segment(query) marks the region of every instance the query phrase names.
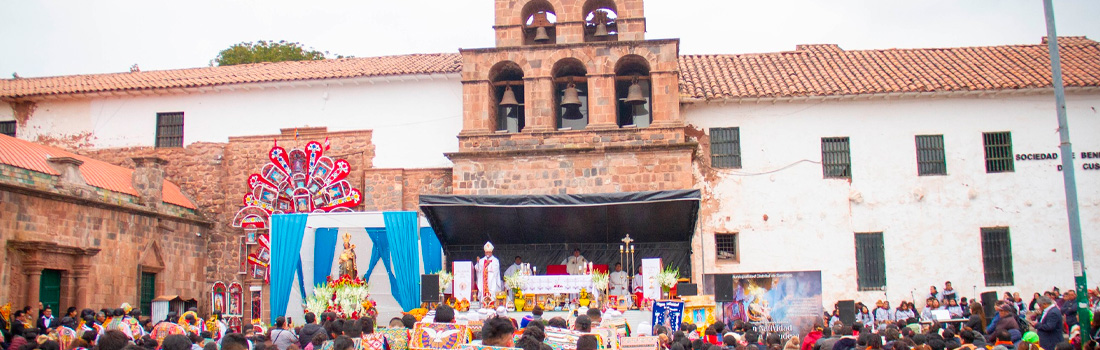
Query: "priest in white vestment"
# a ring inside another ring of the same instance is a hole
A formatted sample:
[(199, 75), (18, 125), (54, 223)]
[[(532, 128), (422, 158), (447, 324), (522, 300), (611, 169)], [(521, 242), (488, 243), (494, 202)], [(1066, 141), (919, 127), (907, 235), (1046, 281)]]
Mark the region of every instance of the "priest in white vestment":
[(505, 271), (503, 276), (511, 276), (522, 269), (522, 260), (520, 256), (516, 256), (514, 260), (514, 264), (510, 265)]
[(485, 256), (478, 259), (479, 260), (474, 264), (475, 276), (480, 296), (479, 300), (483, 301), (487, 298), (494, 301), (496, 293), (501, 290), (501, 286), (502, 280), (499, 260), (493, 254), (493, 246), (491, 242), (487, 242), (484, 247)]
[(574, 249), (573, 254), (565, 259), (562, 263), (566, 265), (567, 271), (570, 275), (579, 275), (584, 273), (584, 269), (588, 262), (580, 253), (580, 249)]
[(614, 271), (609, 274), (609, 290), (611, 295), (619, 296), (621, 299), (629, 294), (629, 278), (626, 272), (622, 270), (622, 263), (616, 263), (614, 267)]

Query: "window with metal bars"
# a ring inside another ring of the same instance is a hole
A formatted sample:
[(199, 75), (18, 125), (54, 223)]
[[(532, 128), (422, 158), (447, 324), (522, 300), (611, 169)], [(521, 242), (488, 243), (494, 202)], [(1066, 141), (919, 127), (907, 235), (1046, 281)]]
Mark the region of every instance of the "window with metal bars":
[(946, 168), (945, 151), (943, 135), (916, 135), (915, 140), (917, 153), (918, 173), (919, 176), (933, 175), (947, 175)]
[(741, 151), (739, 133), (739, 127), (731, 127), (727, 128), (710, 128), (710, 144), (712, 167), (717, 168), (732, 168), (737, 169), (741, 168)]
[(851, 170), (851, 163), (849, 141), (849, 137), (826, 137), (821, 139), (822, 145), (822, 163), (824, 178), (845, 178), (849, 179), (852, 177)]
[(156, 148), (170, 147), (183, 147), (184, 112), (173, 112), (171, 113), (157, 113)]
[(0, 134), (9, 135), (7, 136), (16, 137), (16, 130), (17, 126), (16, 121), (4, 121), (0, 123)]
[(1011, 132), (990, 132), (988, 133), (983, 133), (983, 142), (985, 153), (985, 164), (987, 173), (1014, 172), (1014, 163), (1011, 136)]
[(855, 242), (857, 273), (858, 290), (862, 291), (875, 290), (885, 290), (886, 284), (885, 265), (883, 233), (878, 232), (872, 233), (855, 233)]
[(1010, 286), (1014, 284), (1011, 244), (1008, 227), (995, 227), (993, 228), (981, 228), (981, 238), (984, 272), (986, 286)]
[(733, 261), (735, 262), (739, 260), (738, 247), (738, 233), (715, 233), (716, 259), (720, 261)]
[(156, 273), (142, 272), (140, 274), (140, 283), (141, 287), (140, 294), (140, 307), (143, 314), (147, 313), (151, 315), (152, 313), (151, 308), (151, 304), (156, 295), (155, 285), (156, 279)]

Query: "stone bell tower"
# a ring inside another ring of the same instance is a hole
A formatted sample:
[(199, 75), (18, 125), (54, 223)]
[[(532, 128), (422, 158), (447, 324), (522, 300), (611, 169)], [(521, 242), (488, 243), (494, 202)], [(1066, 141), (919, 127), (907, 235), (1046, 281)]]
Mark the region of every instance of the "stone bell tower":
[(495, 0), (495, 26), (496, 48), (460, 49), (463, 61), (463, 127), (459, 137), (459, 151), (448, 155), (454, 163), (454, 194), (551, 194), (621, 192), (692, 188), (691, 157), (695, 144), (686, 142), (679, 107), (678, 39), (646, 40), (643, 1), (632, 0)]

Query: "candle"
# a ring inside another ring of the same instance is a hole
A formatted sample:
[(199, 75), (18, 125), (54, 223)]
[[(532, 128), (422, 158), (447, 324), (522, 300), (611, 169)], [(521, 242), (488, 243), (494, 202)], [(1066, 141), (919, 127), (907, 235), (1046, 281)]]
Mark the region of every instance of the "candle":
[(624, 246), (622, 245), (620, 245), (620, 253), (623, 253), (624, 251)]

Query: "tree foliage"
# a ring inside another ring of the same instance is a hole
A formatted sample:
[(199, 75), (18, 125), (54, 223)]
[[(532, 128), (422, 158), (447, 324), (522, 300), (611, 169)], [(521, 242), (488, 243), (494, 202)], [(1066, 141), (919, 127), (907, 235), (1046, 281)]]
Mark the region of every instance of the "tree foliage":
[[(324, 60), (328, 53), (304, 48), (300, 43), (283, 41), (281, 40), (277, 42), (261, 40), (256, 42), (243, 42), (222, 50), (212, 62), (213, 65), (224, 66), (243, 64), (266, 62), (297, 61), (310, 60)], [(340, 54), (334, 58), (344, 58)]]

